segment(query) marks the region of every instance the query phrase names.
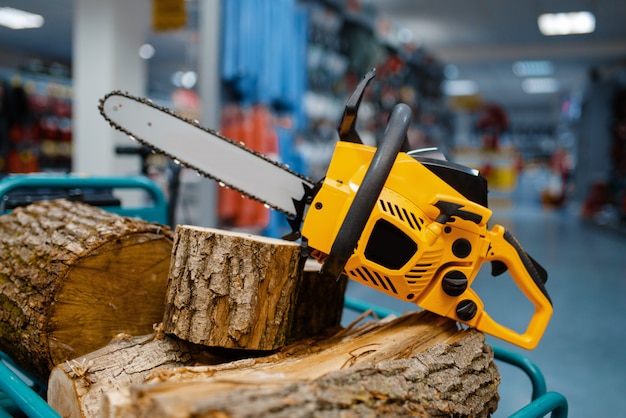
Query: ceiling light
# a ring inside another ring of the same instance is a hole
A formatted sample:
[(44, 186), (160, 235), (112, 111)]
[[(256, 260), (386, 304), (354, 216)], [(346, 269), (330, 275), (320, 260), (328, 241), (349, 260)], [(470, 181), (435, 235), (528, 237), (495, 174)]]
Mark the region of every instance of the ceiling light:
[(191, 89), (196, 85), (198, 77), (196, 71), (176, 71), (172, 76), (172, 83), (177, 87), (182, 87), (187, 89)]
[(457, 66), (452, 64), (447, 64), (444, 68), (444, 75), (447, 80), (456, 79), (459, 75), (459, 70)]
[(517, 61), (512, 65), (512, 70), (514, 74), (520, 77), (543, 77), (547, 76), (552, 75), (554, 71), (553, 64), (549, 61)]
[(476, 94), (478, 91), (478, 86), (476, 82), (472, 80), (447, 80), (443, 82), (442, 88), (445, 95), (452, 96), (467, 96)]
[(522, 81), (522, 90), (527, 93), (531, 94), (554, 93), (558, 91), (559, 88), (557, 80), (555, 78), (547, 77), (543, 77), (539, 78), (527, 78)]
[(412, 31), (410, 29), (406, 28), (402, 28), (398, 31), (397, 35), (399, 42), (403, 44), (407, 44), (413, 41), (414, 39), (414, 35)]
[(44, 18), (40, 15), (9, 7), (0, 7), (0, 25), (16, 30), (20, 29), (39, 28), (44, 24)]
[(155, 52), (155, 48), (150, 44), (146, 43), (146, 44), (141, 45), (138, 51), (139, 56), (143, 59), (147, 60), (153, 57)]
[(197, 81), (197, 73), (194, 71), (186, 71), (182, 76), (181, 81), (182, 87), (189, 89), (193, 88), (196, 85)]
[(592, 12), (585, 11), (580, 12), (554, 13), (541, 14), (538, 18), (538, 26), (541, 33), (547, 36), (562, 35), (579, 34), (592, 33), (595, 29), (595, 17)]

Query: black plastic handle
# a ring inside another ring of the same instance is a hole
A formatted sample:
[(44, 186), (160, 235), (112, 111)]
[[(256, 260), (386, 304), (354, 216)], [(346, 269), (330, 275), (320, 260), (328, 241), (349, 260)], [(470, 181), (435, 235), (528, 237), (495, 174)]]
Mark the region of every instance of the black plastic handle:
[(361, 144), (362, 142), (356, 130), (356, 121), (360, 105), (366, 88), (369, 83), (376, 75), (376, 69), (372, 68), (362, 79), (359, 83), (346, 104), (342, 118), (338, 127), (338, 133), (341, 140)]
[(551, 300), (545, 286), (548, 276), (547, 272), (542, 266), (526, 253), (516, 238), (507, 230), (504, 231), (503, 237), (516, 251), (524, 267), (537, 287), (551, 303)]
[(403, 147), (411, 116), (411, 110), (408, 105), (400, 103), (395, 106), (390, 116), (381, 144), (377, 149), (369, 166), (362, 182), (346, 215), (331, 248), (330, 254), (321, 269), (320, 274), (333, 277), (338, 279), (342, 273), (345, 265), (353, 253), (360, 237), (386, 181), (395, 161), (397, 155)]

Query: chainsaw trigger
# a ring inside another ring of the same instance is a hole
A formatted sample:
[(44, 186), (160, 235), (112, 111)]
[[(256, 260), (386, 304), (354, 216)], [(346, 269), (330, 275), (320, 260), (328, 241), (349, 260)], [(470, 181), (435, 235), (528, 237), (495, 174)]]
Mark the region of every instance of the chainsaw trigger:
[(504, 273), (508, 270), (508, 268), (504, 262), (497, 260), (495, 260), (491, 262), (491, 275), (495, 277), (496, 277)]

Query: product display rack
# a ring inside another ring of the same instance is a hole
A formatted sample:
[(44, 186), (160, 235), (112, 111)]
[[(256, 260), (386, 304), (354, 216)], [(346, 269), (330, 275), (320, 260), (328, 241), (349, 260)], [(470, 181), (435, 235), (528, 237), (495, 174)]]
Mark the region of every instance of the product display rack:
[(347, 96), (366, 73), (372, 68), (376, 68), (377, 74), (364, 96), (358, 120), (358, 129), (364, 142), (374, 145), (386, 126), (389, 113), (395, 103), (402, 102), (410, 106), (413, 112), (412, 125), (409, 131), (409, 140), (412, 149), (436, 146), (444, 152), (450, 148), (451, 114), (440, 89), (444, 76), (443, 65), (426, 49), (398, 39), (398, 28), (378, 16), (375, 8), (365, 2), (308, 0), (300, 2), (307, 8), (309, 16), (309, 39), (307, 57), (308, 89), (305, 100), (305, 108), (308, 124), (302, 133), (304, 158), (308, 161), (312, 176), (324, 174), (337, 137), (336, 129)]
[(20, 70), (0, 69), (0, 79), (2, 83), (0, 94), (2, 101), (0, 108), (0, 171), (4, 173), (24, 173), (42, 171), (67, 172), (71, 169), (72, 147), (72, 89), (71, 80), (65, 72), (56, 73), (44, 72), (44, 68), (37, 67), (32, 69)]

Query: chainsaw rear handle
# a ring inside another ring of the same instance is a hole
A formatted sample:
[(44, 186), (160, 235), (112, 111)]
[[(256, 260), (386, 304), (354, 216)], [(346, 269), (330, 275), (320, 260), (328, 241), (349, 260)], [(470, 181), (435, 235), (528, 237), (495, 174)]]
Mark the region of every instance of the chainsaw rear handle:
[(535, 307), (534, 313), (523, 333), (516, 332), (496, 322), (485, 312), (476, 316), (476, 323), (467, 322), (480, 330), (506, 341), (527, 349), (534, 349), (544, 333), (552, 314), (552, 303), (545, 287), (545, 283), (547, 279), (547, 274), (543, 268), (526, 253), (513, 235), (500, 225), (496, 225), (489, 233), (491, 244), (486, 260), (494, 262), (503, 263), (509, 271), (511, 276), (519, 288)]
[(345, 265), (353, 253), (392, 168), (398, 154), (403, 148), (411, 117), (411, 110), (408, 105), (401, 103), (394, 107), (391, 114), (380, 145), (377, 149), (348, 211), (336, 236), (327, 259), (320, 270), (320, 274), (338, 279), (342, 273)]

